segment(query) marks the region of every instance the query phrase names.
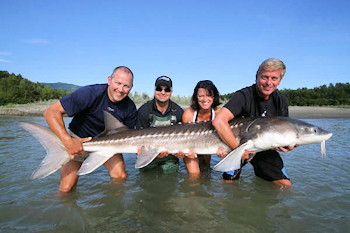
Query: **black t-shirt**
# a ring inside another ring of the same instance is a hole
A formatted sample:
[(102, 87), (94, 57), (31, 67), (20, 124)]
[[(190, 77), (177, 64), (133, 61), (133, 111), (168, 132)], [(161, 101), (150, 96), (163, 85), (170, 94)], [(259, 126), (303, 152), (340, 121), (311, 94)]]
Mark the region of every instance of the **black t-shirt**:
[[(242, 89), (234, 93), (228, 103), (224, 106), (231, 111), (235, 118), (240, 117), (265, 117), (280, 116), (287, 117), (289, 116), (288, 109), (288, 101), (285, 95), (277, 90), (273, 92), (268, 100), (265, 100), (259, 97), (256, 90), (256, 84)], [(268, 150), (266, 151), (258, 152), (251, 161), (256, 175), (266, 180), (270, 181), (274, 180), (287, 179), (288, 177), (284, 171), (283, 173), (283, 162), (276, 150)]]
[(288, 107), (288, 100), (284, 94), (277, 90), (273, 92), (268, 100), (265, 100), (259, 97), (256, 90), (256, 84), (242, 89), (234, 93), (231, 97), (228, 103), (223, 106), (228, 109), (229, 109), (235, 118), (240, 117), (261, 117), (282, 116), (287, 117), (289, 116)]
[(138, 129), (147, 128), (151, 127), (151, 122), (154, 120), (149, 116), (153, 115), (159, 118), (165, 118), (169, 116), (173, 115), (177, 118), (173, 120), (176, 123), (181, 121), (184, 110), (178, 105), (174, 102), (170, 100), (169, 105), (167, 109), (163, 115), (157, 108), (154, 99), (144, 104), (138, 109), (137, 114), (137, 119), (136, 128)]

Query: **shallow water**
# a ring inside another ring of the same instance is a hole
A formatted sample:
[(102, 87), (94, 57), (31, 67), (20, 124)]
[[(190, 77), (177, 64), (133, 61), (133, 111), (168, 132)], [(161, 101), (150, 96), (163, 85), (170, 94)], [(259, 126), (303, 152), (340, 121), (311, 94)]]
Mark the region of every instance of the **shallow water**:
[[(350, 193), (349, 176), (350, 148), (348, 143), (350, 132), (350, 119), (311, 119), (305, 120), (332, 132), (334, 137), (327, 141), (327, 158), (320, 157), (320, 145), (304, 145), (290, 152), (282, 154), (287, 171), (293, 183), (292, 189), (281, 189), (254, 176), (251, 165), (245, 166), (240, 181), (233, 184), (225, 184), (220, 178), (221, 173), (209, 170), (203, 173), (200, 179), (195, 181), (189, 179), (182, 161), (179, 173), (173, 174), (164, 174), (156, 171), (141, 173), (133, 167), (136, 155), (124, 155), (128, 177), (125, 183), (111, 183), (107, 171), (102, 167), (92, 173), (81, 177), (76, 191), (68, 194), (58, 194), (59, 175), (58, 171), (49, 177), (33, 181), (28, 178), (44, 157), (45, 151), (37, 141), (28, 133), (15, 124), (19, 121), (27, 121), (46, 124), (42, 117), (0, 117), (0, 165), (1, 169), (0, 180), (0, 232), (321, 232), (350, 232)], [(212, 166), (220, 160), (213, 155)]]

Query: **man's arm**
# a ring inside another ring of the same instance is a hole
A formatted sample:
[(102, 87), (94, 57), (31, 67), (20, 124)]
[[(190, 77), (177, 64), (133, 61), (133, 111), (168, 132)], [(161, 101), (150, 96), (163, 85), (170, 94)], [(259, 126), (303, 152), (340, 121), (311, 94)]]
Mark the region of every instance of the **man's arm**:
[(44, 114), (43, 114), (45, 118), (47, 123), (51, 129), (59, 138), (65, 147), (66, 150), (71, 157), (72, 158), (81, 154), (85, 152), (82, 145), (83, 142), (91, 140), (91, 138), (72, 138), (66, 130), (65, 125), (63, 119), (63, 115), (65, 111), (60, 102), (61, 101), (57, 101), (56, 103), (52, 105), (44, 111)]
[(222, 140), (232, 149), (234, 149), (239, 146), (239, 145), (232, 131), (228, 122), (234, 118), (234, 116), (231, 112), (231, 111), (224, 107), (217, 113), (217, 114), (212, 122), (213, 125), (217, 131)]
[[(238, 147), (239, 145), (232, 130), (231, 130), (230, 126), (228, 122), (234, 118), (234, 116), (231, 112), (231, 111), (224, 107), (218, 112), (218, 113), (212, 123), (221, 138), (232, 150)], [(242, 159), (248, 159), (251, 154), (255, 154), (255, 152), (246, 150), (243, 156), (242, 155)], [(222, 153), (221, 156), (218, 154), (220, 157), (224, 157), (228, 154), (226, 153)]]

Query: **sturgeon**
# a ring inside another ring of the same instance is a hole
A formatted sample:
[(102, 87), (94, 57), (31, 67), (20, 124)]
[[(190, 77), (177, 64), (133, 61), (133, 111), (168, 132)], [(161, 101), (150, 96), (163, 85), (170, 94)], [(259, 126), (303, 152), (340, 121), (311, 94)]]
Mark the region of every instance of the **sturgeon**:
[[(210, 122), (182, 124), (155, 128), (138, 129), (129, 129), (110, 114), (105, 111), (105, 131), (91, 140), (83, 143), (83, 149), (90, 154), (84, 161), (78, 172), (78, 176), (90, 173), (103, 164), (116, 153), (131, 154), (137, 153), (139, 148), (139, 153), (136, 160), (135, 168), (141, 168), (146, 166), (155, 159), (161, 151), (169, 151), (172, 155), (181, 151), (187, 154), (190, 149), (194, 149), (197, 154), (215, 154), (219, 147), (223, 147), (225, 150), (230, 151), (229, 147), (222, 141), (215, 129)], [(257, 152), (283, 146), (289, 146), (316, 143), (321, 143), (321, 153), (325, 155), (325, 141), (329, 139), (333, 134), (320, 128), (297, 119), (282, 117), (265, 117), (263, 118), (235, 118), (229, 122), (232, 130), (240, 146), (233, 150), (213, 168), (218, 171), (225, 171), (234, 170), (240, 168), (241, 158), (245, 150), (249, 150)], [(45, 177), (53, 173), (65, 164), (71, 160), (63, 145), (59, 139), (48, 127), (28, 122), (20, 122), (18, 124), (38, 139), (46, 151), (46, 155), (39, 166), (32, 174), (31, 179), (36, 179)]]

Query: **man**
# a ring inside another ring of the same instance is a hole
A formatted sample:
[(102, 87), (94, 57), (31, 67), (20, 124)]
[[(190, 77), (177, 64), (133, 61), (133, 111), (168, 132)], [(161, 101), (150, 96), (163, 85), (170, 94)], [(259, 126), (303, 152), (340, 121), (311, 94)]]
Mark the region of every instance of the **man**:
[[(232, 150), (239, 146), (229, 125), (229, 121), (236, 117), (260, 117), (281, 116), (288, 117), (288, 101), (284, 94), (278, 91), (277, 89), (286, 71), (286, 67), (281, 60), (271, 58), (266, 60), (260, 65), (256, 75), (256, 84), (242, 89), (234, 93), (229, 101), (216, 116), (212, 123), (223, 140)], [(279, 185), (290, 187), (291, 183), (284, 168), (282, 159), (276, 150), (286, 152), (295, 148), (293, 147), (280, 148), (274, 150), (270, 150), (257, 153), (251, 161), (256, 175), (261, 178)], [(233, 172), (226, 172), (222, 175), (225, 180), (234, 180), (239, 178), (240, 169)], [(252, 151), (246, 151), (243, 159), (248, 158)]]
[[(183, 111), (181, 107), (174, 102), (170, 100), (172, 93), (172, 81), (169, 77), (165, 76), (161, 76), (156, 79), (155, 86), (154, 99), (144, 104), (138, 109), (137, 126), (138, 129), (144, 128), (164, 126), (175, 124), (181, 122)], [(160, 167), (164, 172), (169, 173), (173, 172), (178, 170), (178, 166), (179, 162), (178, 158), (173, 155), (169, 155), (168, 151), (164, 151), (159, 154), (157, 158), (144, 168), (141, 169), (146, 170), (153, 168)]]
[[(82, 143), (89, 140), (100, 133), (104, 130), (104, 111), (107, 111), (116, 117), (121, 122), (130, 128), (135, 128), (137, 113), (135, 104), (128, 96), (133, 84), (133, 74), (131, 70), (123, 65), (114, 69), (112, 75), (108, 77), (108, 84), (99, 84), (82, 87), (69, 95), (65, 96), (45, 110), (44, 116), (50, 128), (59, 138), (72, 159), (60, 169), (60, 173), (61, 177), (59, 190), (63, 192), (68, 192), (75, 188), (78, 180), (77, 172), (85, 158), (88, 156), (83, 149)], [(121, 154), (116, 154), (103, 164), (112, 178), (119, 179), (125, 179), (127, 175), (125, 171), (123, 158)], [(63, 119), (63, 114), (74, 117), (69, 125), (69, 132), (67, 132)]]

